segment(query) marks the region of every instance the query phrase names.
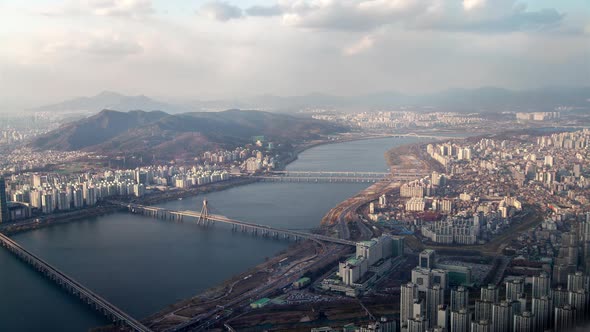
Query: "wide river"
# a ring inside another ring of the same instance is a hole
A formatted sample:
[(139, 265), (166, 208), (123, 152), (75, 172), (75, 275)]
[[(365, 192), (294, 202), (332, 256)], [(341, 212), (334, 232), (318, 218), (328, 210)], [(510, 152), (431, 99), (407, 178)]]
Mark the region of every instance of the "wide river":
[[(174, 223), (126, 213), (115, 214), (49, 227), (15, 235), (13, 239), (133, 316), (143, 318), (174, 302), (194, 295), (254, 266), (288, 247), (289, 242), (255, 237), (239, 233), (233, 233), (222, 225), (206, 228), (190, 223)], [(366, 187), (367, 183), (256, 183), (207, 194), (206, 198), (214, 212), (233, 218), (284, 228), (307, 230), (318, 226), (322, 217), (335, 205)], [(4, 250), (0, 248), (0, 331), (84, 331), (106, 323), (105, 319)], [(390, 147), (417, 141), (412, 138), (382, 138), (318, 146), (301, 153), (298, 160), (288, 166), (288, 170), (366, 171), (387, 172), (384, 154)], [(202, 196), (160, 204), (167, 208), (200, 210)]]

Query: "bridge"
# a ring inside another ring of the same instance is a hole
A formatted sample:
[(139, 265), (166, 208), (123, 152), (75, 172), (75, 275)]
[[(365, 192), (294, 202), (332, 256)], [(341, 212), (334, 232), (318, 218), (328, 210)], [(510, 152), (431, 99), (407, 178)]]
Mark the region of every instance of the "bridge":
[(222, 215), (209, 213), (207, 201), (205, 199), (201, 212), (186, 210), (174, 210), (151, 206), (113, 201), (109, 201), (110, 203), (120, 205), (128, 209), (131, 213), (135, 213), (166, 220), (170, 220), (183, 221), (186, 217), (194, 219), (197, 224), (208, 225), (217, 222), (230, 225), (233, 231), (251, 232), (253, 234), (265, 237), (270, 237), (290, 239), (309, 239), (317, 241), (328, 242), (345, 245), (355, 246), (356, 242), (348, 240), (317, 234), (293, 230), (284, 229), (248, 222), (232, 219)]
[(151, 330), (118, 308), (62, 272), (34, 254), (30, 252), (8, 237), (0, 233), (0, 245), (6, 248), (22, 260), (27, 263), (66, 290), (101, 313), (114, 323), (133, 331), (148, 332)]
[(428, 139), (445, 140), (459, 139), (462, 137), (444, 136), (440, 136), (424, 134), (410, 133), (406, 134), (397, 134), (384, 136), (384, 137), (403, 138), (424, 138)]
[(251, 177), (259, 179), (263, 181), (278, 182), (306, 182), (327, 183), (349, 182), (371, 183), (378, 182), (383, 180), (396, 181), (402, 182), (415, 180), (423, 177), (426, 175), (423, 171), (417, 170), (408, 170), (408, 171), (389, 173), (391, 172), (366, 172), (344, 171), (273, 171), (251, 176)]

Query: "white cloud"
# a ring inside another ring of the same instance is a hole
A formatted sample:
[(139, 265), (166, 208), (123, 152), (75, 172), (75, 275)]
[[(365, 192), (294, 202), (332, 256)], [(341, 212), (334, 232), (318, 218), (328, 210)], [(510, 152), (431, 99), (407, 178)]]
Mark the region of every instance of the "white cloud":
[(310, 1), (281, 2), (281, 9), (273, 12), (282, 14), (284, 24), (297, 27), (331, 30), (370, 31), (385, 26), (398, 26), (408, 29), (455, 31), (482, 33), (527, 30), (536, 30), (555, 27), (561, 23), (563, 15), (554, 9), (528, 10), (526, 5), (515, 0), (496, 0), (489, 2), (482, 0), (450, 0), (446, 1), (440, 0), (342, 0), (336, 1), (326, 0)]
[[(590, 31), (583, 17), (576, 21), (573, 14), (563, 15), (558, 2), (555, 9), (533, 10), (513, 0), (489, 0), (465, 11), (463, 0), (327, 0), (265, 1), (266, 7), (241, 9), (231, 4), (241, 4), (236, 0), (209, 2), (204, 8), (190, 7), (203, 16), (208, 8), (211, 19), (195, 19), (194, 11), (154, 11), (149, 1), (122, 1), (106, 0), (100, 3), (95, 1), (70, 2), (69, 12), (62, 10), (60, 16), (42, 16), (35, 5), (8, 8), (0, 3), (2, 26), (0, 30), (0, 75), (8, 84), (0, 93), (0, 100), (42, 98), (46, 101), (77, 95), (90, 95), (106, 89), (133, 94), (188, 96), (195, 98), (223, 98), (265, 93), (289, 95), (319, 92), (347, 95), (389, 90), (418, 93), (455, 87), (494, 85), (512, 88), (526, 88), (541, 85), (590, 85), (587, 68), (590, 55), (587, 40)], [(30, 90), (36, 91), (35, 97), (31, 97)]]
[(85, 54), (102, 57), (120, 57), (142, 53), (143, 49), (139, 42), (131, 38), (125, 37), (117, 33), (109, 31), (99, 31), (89, 34), (59, 35), (54, 37), (54, 41), (47, 42), (41, 50), (47, 56), (61, 56), (68, 55)]
[(352, 45), (344, 49), (344, 54), (349, 56), (356, 55), (360, 53), (364, 52), (372, 48), (375, 42), (375, 41), (374, 37), (370, 35), (367, 35), (362, 37), (362, 38)]
[(226, 2), (222, 1), (215, 1), (207, 3), (200, 8), (198, 12), (203, 15), (213, 20), (224, 21), (228, 21), (232, 19), (242, 18), (243, 12), (241, 8), (232, 5)]
[(137, 18), (146, 16), (154, 13), (151, 0), (88, 0), (74, 1), (70, 0), (61, 5), (42, 10), (42, 14), (50, 16), (65, 16), (88, 15), (100, 16), (121, 17), (128, 17)]
[(463, 0), (463, 8), (467, 11), (480, 7), (482, 7), (486, 2), (486, 0)]

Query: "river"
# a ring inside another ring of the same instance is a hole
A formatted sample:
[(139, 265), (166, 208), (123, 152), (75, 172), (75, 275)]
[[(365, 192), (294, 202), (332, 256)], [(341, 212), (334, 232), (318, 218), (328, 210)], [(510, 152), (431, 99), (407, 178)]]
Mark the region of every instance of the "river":
[[(289, 242), (254, 237), (240, 233), (233, 233), (220, 225), (206, 228), (190, 223), (174, 223), (126, 213), (115, 213), (108, 215), (49, 227), (15, 235), (13, 239), (136, 318), (143, 318), (181, 299), (192, 296), (254, 266), (288, 247)], [(317, 227), (325, 213), (340, 202), (366, 187), (366, 183), (255, 183), (205, 195), (213, 212), (233, 218), (279, 227), (305, 230)], [(101, 316), (18, 260), (5, 250), (0, 250), (0, 331), (83, 331), (107, 323)], [(300, 154), (298, 160), (288, 165), (288, 170), (368, 171), (379, 172), (388, 171), (383, 154), (392, 147), (416, 141), (416, 138), (383, 138), (317, 146)], [(160, 204), (166, 208), (198, 210), (204, 197), (199, 196)]]

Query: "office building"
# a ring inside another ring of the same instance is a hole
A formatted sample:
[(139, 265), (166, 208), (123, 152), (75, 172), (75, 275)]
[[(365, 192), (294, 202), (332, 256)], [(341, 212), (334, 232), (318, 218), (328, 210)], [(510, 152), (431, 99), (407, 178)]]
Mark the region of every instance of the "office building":
[[(402, 236), (389, 236), (391, 237), (392, 257), (396, 257), (401, 256), (404, 254), (404, 237)], [(385, 249), (388, 246), (384, 246)]]
[(416, 284), (420, 292), (426, 292), (431, 285), (438, 284), (444, 289), (448, 289), (448, 273), (446, 270), (438, 269), (432, 269), (417, 267), (412, 270), (412, 283)]
[(426, 249), (421, 252), (419, 256), (419, 266), (422, 268), (429, 269), (433, 269), (434, 267), (435, 251), (430, 249)]

